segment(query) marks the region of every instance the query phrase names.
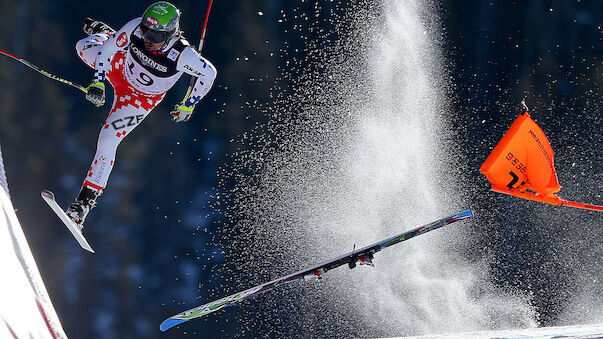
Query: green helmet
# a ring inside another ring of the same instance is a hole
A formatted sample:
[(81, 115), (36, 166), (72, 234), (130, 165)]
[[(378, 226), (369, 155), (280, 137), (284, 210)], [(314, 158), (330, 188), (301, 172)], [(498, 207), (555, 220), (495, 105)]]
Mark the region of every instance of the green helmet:
[(141, 25), (147, 30), (164, 34), (165, 41), (171, 37), (179, 28), (180, 11), (171, 3), (165, 1), (161, 1), (153, 4), (146, 9), (143, 15)]

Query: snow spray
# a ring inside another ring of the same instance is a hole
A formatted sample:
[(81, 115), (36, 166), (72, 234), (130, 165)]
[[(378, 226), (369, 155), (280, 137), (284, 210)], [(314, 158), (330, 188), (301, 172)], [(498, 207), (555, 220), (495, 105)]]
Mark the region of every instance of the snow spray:
[[(223, 171), (223, 178), (243, 178), (227, 196), (233, 207), (228, 212), (236, 219), (226, 261), (234, 262), (241, 270), (232, 275), (249, 274), (251, 279), (236, 281), (239, 289), (295, 271), (386, 237), (469, 207), (463, 194), (457, 191), (452, 166), (453, 148), (447, 139), (446, 120), (450, 81), (440, 47), (443, 38), (434, 8), (422, 1), (384, 1), (380, 3), (369, 1), (326, 9), (318, 1), (309, 16), (332, 23), (333, 30), (308, 40), (301, 59), (293, 53), (283, 53), (287, 61), (283, 77), (291, 86), (278, 88), (285, 94), (275, 95), (275, 103), (261, 108), (270, 120), (243, 137), (248, 149), (234, 154), (235, 165)], [(254, 305), (246, 309), (245, 326), (284, 335), (303, 333), (319, 337), (369, 337), (415, 335), (517, 327), (532, 327), (536, 325), (527, 297), (510, 290), (503, 291), (491, 284), (484, 263), (467, 260), (463, 255), (465, 228), (479, 227), (476, 220), (409, 241), (400, 247), (375, 255), (375, 268), (335, 269), (320, 283), (303, 283), (253, 301)], [(314, 33), (311, 26), (301, 28), (299, 34)]]

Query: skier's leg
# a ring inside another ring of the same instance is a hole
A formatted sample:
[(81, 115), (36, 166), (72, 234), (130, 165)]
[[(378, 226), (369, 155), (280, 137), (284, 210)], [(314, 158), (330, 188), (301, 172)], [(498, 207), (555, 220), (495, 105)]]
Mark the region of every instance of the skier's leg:
[(95, 59), (98, 54), (99, 50), (102, 45), (110, 36), (102, 32), (97, 34), (91, 35), (83, 39), (79, 40), (76, 44), (76, 51), (78, 55), (86, 64), (92, 68), (94, 68)]
[(100, 47), (111, 35), (115, 34), (115, 30), (109, 26), (99, 21), (88, 18), (87, 17), (84, 21), (83, 29), (85, 33), (89, 35), (89, 36), (80, 40), (76, 44), (76, 52), (85, 63), (94, 69), (94, 63)]
[(98, 20), (96, 20), (88, 17), (84, 19), (83, 26), (83, 30), (87, 35), (91, 35), (99, 33), (104, 33), (110, 35), (111, 35), (115, 34), (115, 30), (108, 25)]
[(84, 182), (80, 193), (74, 202), (66, 212), (76, 224), (81, 226), (89, 212), (96, 204), (96, 200), (105, 188), (114, 165), (117, 148), (121, 141), (148, 115), (149, 111), (139, 107), (129, 106), (123, 106), (115, 110), (115, 103), (110, 115), (101, 129), (98, 139), (96, 153)]
[(96, 153), (84, 182), (80, 195), (84, 194), (88, 198), (81, 203), (78, 197), (67, 211), (68, 215), (81, 226), (90, 209), (95, 205), (96, 199), (106, 187), (108, 179), (114, 164), (117, 148), (120, 143), (150, 112), (163, 98), (165, 93), (157, 95), (149, 95), (136, 91), (128, 83), (124, 75), (125, 52), (118, 52), (114, 56), (107, 74), (107, 78), (114, 88), (114, 96), (111, 110), (99, 134)]
[(133, 106), (127, 106), (117, 109), (113, 108), (109, 117), (108, 117), (99, 134), (96, 153), (83, 186), (99, 191), (103, 190), (106, 186), (110, 174), (114, 165), (117, 148), (122, 140), (147, 116), (149, 112), (141, 108), (137, 108)]

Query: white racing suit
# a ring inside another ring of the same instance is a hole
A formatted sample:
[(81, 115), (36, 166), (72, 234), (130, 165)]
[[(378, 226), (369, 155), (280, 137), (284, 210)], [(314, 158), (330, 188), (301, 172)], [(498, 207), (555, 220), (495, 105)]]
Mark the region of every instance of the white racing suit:
[(142, 18), (137, 18), (130, 21), (113, 35), (101, 33), (92, 35), (77, 42), (76, 50), (81, 59), (88, 65), (94, 68), (94, 81), (103, 82), (106, 78), (114, 88), (114, 96), (111, 110), (100, 132), (95, 155), (83, 185), (98, 192), (105, 188), (115, 160), (116, 151), (119, 144), (150, 112), (155, 106), (161, 102), (165, 94), (184, 73), (199, 77), (184, 105), (191, 107), (204, 97), (210, 89), (216, 76), (216, 71), (213, 65), (197, 53), (183, 37), (175, 36), (159, 52), (148, 52), (145, 47), (139, 26)]

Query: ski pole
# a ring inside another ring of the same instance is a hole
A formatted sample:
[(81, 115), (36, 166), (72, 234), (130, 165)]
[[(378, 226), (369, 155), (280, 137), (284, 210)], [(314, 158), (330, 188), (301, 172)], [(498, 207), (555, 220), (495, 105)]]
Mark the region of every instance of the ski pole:
[[(210, 0), (208, 6), (202, 28), (201, 36), (198, 49), (198, 51), (200, 54), (203, 46), (205, 34), (211, 7), (214, 0)], [(185, 102), (188, 98), (191, 93), (195, 83), (197, 81), (197, 77), (193, 76), (192, 75), (185, 97), (181, 102)]]
[(22, 58), (20, 58), (10, 53), (0, 50), (0, 53), (13, 59), (16, 60), (32, 69), (49, 78), (63, 83), (76, 88), (87, 94), (87, 89), (80, 85), (71, 81), (61, 78), (46, 71), (34, 65), (28, 61)]

